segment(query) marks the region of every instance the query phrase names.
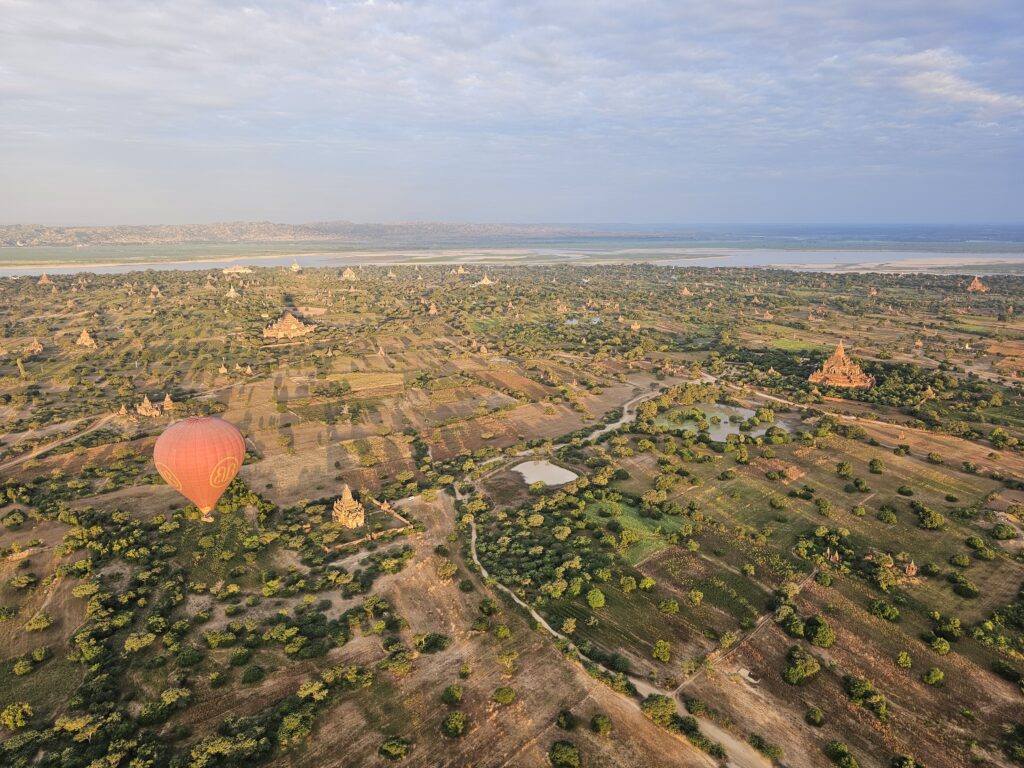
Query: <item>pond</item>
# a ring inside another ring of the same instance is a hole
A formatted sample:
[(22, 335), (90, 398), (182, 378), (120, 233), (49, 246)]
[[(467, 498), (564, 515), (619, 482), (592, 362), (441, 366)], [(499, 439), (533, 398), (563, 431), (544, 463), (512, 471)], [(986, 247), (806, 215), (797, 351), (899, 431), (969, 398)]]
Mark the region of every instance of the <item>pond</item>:
[[(755, 411), (748, 408), (718, 404), (698, 404), (682, 410), (697, 410), (703, 413), (707, 422), (707, 432), (712, 441), (725, 442), (729, 434), (740, 434), (740, 424), (753, 416)], [(752, 437), (763, 436), (772, 425), (791, 430), (800, 423), (799, 417), (779, 414), (774, 423), (763, 423), (744, 433)], [(697, 419), (673, 420), (666, 415), (658, 418), (656, 423), (662, 426), (699, 432), (700, 428)]]
[(576, 479), (578, 474), (545, 460), (534, 460), (524, 462), (512, 468), (512, 471), (519, 473), (527, 484), (532, 484), (536, 482), (541, 482), (548, 486), (562, 485)]

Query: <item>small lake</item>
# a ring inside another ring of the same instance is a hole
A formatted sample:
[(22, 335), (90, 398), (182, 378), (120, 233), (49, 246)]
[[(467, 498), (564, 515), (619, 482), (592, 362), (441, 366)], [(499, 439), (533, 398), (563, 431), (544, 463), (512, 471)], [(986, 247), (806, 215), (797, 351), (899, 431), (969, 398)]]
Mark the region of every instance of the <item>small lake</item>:
[(545, 460), (534, 460), (524, 462), (512, 468), (512, 471), (519, 473), (527, 484), (532, 484), (539, 481), (548, 486), (562, 485), (577, 479), (578, 474)]
[[(682, 410), (699, 410), (704, 414), (707, 421), (707, 432), (711, 439), (717, 442), (725, 442), (729, 434), (740, 434), (740, 424), (753, 416), (755, 411), (748, 408), (718, 404), (698, 404)], [(776, 421), (772, 423), (763, 423), (752, 429), (742, 433), (754, 437), (763, 436), (771, 426), (778, 426), (791, 431), (799, 422), (799, 418), (791, 414), (777, 414)], [(691, 419), (676, 421), (663, 416), (656, 420), (657, 425), (677, 429), (683, 429), (699, 432), (700, 428), (697, 420)]]

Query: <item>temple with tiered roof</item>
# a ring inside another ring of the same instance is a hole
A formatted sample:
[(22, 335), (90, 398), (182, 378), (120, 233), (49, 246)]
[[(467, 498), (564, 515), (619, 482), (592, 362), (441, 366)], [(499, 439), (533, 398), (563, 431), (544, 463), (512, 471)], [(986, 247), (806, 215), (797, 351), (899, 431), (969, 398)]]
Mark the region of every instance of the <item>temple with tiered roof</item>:
[(285, 312), (280, 319), (263, 330), (263, 338), (284, 339), (290, 339), (300, 337), (312, 332), (315, 330), (315, 325), (304, 323), (289, 312)]
[(821, 368), (810, 375), (809, 382), (816, 385), (855, 389), (868, 389), (876, 384), (874, 377), (864, 373), (862, 369), (846, 354), (843, 342), (840, 340), (834, 352), (823, 364)]
[(361, 503), (355, 500), (349, 485), (345, 483), (343, 487), (341, 497), (335, 501), (332, 507), (332, 521), (350, 529), (360, 527), (365, 524), (365, 511)]

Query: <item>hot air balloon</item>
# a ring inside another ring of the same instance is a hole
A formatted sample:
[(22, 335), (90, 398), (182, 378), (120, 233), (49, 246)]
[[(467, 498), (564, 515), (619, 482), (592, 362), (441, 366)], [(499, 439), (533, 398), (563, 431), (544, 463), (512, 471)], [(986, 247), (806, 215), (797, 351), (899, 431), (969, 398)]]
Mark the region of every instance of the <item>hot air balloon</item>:
[(244, 459), (245, 453), (244, 438), (235, 426), (217, 417), (191, 417), (173, 424), (160, 435), (154, 447), (154, 460), (157, 471), (166, 482), (198, 507), (207, 523), (213, 520), (210, 513), (228, 485), (236, 475)]

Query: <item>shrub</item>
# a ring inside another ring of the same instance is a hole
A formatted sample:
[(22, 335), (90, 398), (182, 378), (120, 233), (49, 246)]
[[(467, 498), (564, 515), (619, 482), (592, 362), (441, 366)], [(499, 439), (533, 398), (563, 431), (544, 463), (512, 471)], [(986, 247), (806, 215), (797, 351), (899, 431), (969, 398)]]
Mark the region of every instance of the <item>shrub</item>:
[(463, 694), (461, 686), (454, 684), (446, 687), (441, 696), (442, 702), (450, 706), (458, 706), (462, 700)]
[(932, 667), (925, 672), (922, 676), (922, 680), (927, 684), (933, 686), (939, 686), (944, 680), (944, 672), (937, 667)]
[(509, 705), (515, 700), (516, 696), (515, 690), (511, 687), (507, 686), (496, 688), (492, 696), (493, 700), (498, 703), (504, 705)]
[(553, 768), (581, 768), (582, 764), (582, 759), (578, 748), (571, 742), (564, 740), (559, 740), (553, 743), (549, 753), (549, 758)]
[(783, 679), (791, 685), (802, 685), (814, 678), (821, 670), (820, 664), (811, 654), (799, 646), (794, 645), (789, 649), (788, 658), (790, 665), (782, 673)]
[(251, 665), (246, 667), (241, 676), (241, 682), (245, 684), (254, 684), (263, 680), (265, 676), (265, 671), (257, 665)]
[(441, 727), (442, 733), (447, 736), (453, 738), (461, 737), (465, 733), (468, 723), (468, 718), (462, 711), (453, 711), (448, 714), (442, 722)]
[(815, 727), (821, 727), (825, 722), (825, 717), (823, 712), (817, 707), (811, 706), (805, 713), (804, 719), (809, 724)]
[(612, 730), (612, 723), (609, 717), (601, 713), (595, 713), (590, 722), (590, 729), (596, 734), (604, 736), (610, 734)]
[(407, 741), (397, 737), (392, 737), (385, 740), (380, 746), (377, 753), (388, 760), (397, 761), (402, 759), (407, 756), (411, 746)]
[(825, 618), (820, 615), (815, 615), (806, 623), (805, 634), (811, 644), (826, 649), (832, 646), (835, 640), (835, 634)]

